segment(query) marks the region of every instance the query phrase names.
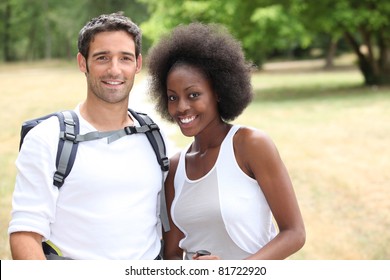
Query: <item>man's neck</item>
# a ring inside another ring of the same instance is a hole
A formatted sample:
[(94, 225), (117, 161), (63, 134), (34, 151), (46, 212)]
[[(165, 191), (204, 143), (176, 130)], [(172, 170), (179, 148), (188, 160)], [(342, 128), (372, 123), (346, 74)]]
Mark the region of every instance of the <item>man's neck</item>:
[(134, 123), (128, 113), (127, 102), (125, 107), (124, 104), (94, 104), (87, 100), (80, 105), (80, 113), (85, 120), (86, 120), (98, 130), (101, 131), (106, 131), (120, 129), (126, 126), (133, 125)]

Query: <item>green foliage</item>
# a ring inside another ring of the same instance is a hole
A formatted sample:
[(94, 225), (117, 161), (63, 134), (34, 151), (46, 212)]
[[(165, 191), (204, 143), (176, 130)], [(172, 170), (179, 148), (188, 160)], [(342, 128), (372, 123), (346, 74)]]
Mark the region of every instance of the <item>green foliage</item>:
[(348, 30), (355, 30), (362, 26), (375, 30), (377, 30), (389, 25), (390, 15), (390, 2), (379, 0), (367, 0), (363, 1), (343, 0), (324, 0), (315, 2), (315, 5), (312, 1), (306, 0), (291, 0), (289, 4), (297, 7), (294, 9), (296, 16), (298, 14), (302, 22), (309, 28), (318, 31), (325, 31), (330, 33)]
[(265, 58), (272, 52), (276, 50), (289, 49), (298, 46), (307, 46), (310, 41), (310, 36), (296, 18), (282, 5), (271, 5), (272, 1), (242, 1), (238, 0), (224, 1), (209, 0), (201, 1), (147, 0), (140, 0), (148, 5), (151, 18), (141, 26), (144, 31), (144, 35), (154, 42), (158, 40), (162, 34), (167, 32), (179, 24), (185, 24), (191, 22), (218, 23), (225, 25), (235, 37), (241, 41), (247, 57), (255, 63), (261, 65)]
[(273, 5), (268, 7), (255, 9), (250, 19), (254, 26), (257, 32), (253, 32), (249, 35), (243, 38), (243, 43), (248, 55), (257, 63), (261, 63), (269, 52), (275, 50), (280, 51), (289, 50), (297, 46), (308, 47), (311, 42), (311, 37), (300, 22), (285, 11), (281, 5)]
[(359, 1), (347, 0), (325, 0), (314, 2), (307, 0), (290, 0), (290, 6), (300, 2), (300, 8), (295, 11), (296, 15), (305, 26), (306, 28), (315, 32), (324, 32), (330, 34), (335, 38), (344, 36), (357, 57), (359, 67), (365, 79), (365, 85), (390, 84), (390, 60), (387, 58), (390, 51), (390, 2), (378, 0), (363, 0)]
[(77, 52), (77, 40), (78, 32), (85, 23), (92, 18), (102, 13), (109, 13), (122, 11), (137, 23), (145, 21), (148, 16), (146, 6), (134, 0), (130, 1), (122, 0), (44, 0), (40, 1), (32, 0), (3, 0), (0, 4), (0, 16), (2, 19), (0, 22), (0, 53), (5, 61), (46, 59), (57, 58), (74, 58)]
[[(194, 1), (152, 0), (139, 0), (148, 5), (151, 18), (142, 25), (146, 36), (154, 42), (163, 34), (181, 23), (186, 23), (195, 21), (220, 23), (226, 25), (233, 35), (242, 42), (247, 57), (259, 66), (274, 52), (289, 52), (295, 49), (306, 48), (316, 40), (324, 50), (328, 51), (328, 47), (334, 46), (338, 40), (348, 34), (348, 41), (359, 59), (359, 66), (365, 78), (365, 84), (372, 84), (390, 81), (390, 66), (387, 57), (390, 47), (390, 1), (366, 0), (361, 1), (349, 0), (324, 0), (320, 1), (300, 0), (260, 0), (246, 1), (238, 0), (222, 1), (212, 0)], [(369, 51), (368, 55), (360, 53), (361, 44), (367, 45)], [(375, 46), (379, 48), (378, 55), (374, 53)], [(323, 40), (324, 36), (329, 39)]]
[(144, 36), (154, 42), (158, 40), (160, 36), (170, 31), (171, 29), (180, 24), (187, 24), (191, 22), (222, 22), (222, 19), (228, 15), (227, 11), (229, 10), (229, 4), (225, 4), (220, 1), (196, 1), (174, 0), (139, 0), (140, 2), (145, 3), (148, 7), (148, 11), (150, 15), (149, 19), (145, 22), (141, 24)]
[[(46, 58), (73, 58), (77, 51), (76, 44), (78, 32), (85, 22), (99, 14), (122, 11), (142, 27), (144, 37), (143, 52), (147, 53), (149, 46), (154, 43), (163, 35), (179, 24), (186, 24), (191, 22), (218, 23), (225, 25), (232, 34), (241, 42), (247, 57), (260, 67), (264, 61), (276, 53), (293, 54), (298, 50), (313, 46), (322, 49), (322, 53), (328, 53), (328, 47), (335, 46), (337, 41), (345, 37), (351, 48), (357, 55), (358, 64), (367, 84), (390, 83), (390, 63), (387, 57), (390, 49), (390, 2), (381, 0), (323, 0), (319, 1), (303, 0), (234, 0), (227, 1), (213, 0), (61, 0), (2, 0), (0, 7), (0, 55), (5, 61), (20, 60), (32, 60)], [(362, 53), (360, 49), (363, 44), (368, 48), (368, 54)]]

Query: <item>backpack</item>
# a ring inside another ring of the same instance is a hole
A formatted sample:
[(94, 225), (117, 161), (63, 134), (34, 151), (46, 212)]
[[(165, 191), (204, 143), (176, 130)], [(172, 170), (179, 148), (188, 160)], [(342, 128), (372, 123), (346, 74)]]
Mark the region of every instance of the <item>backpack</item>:
[[(139, 123), (141, 127), (129, 126), (119, 130), (103, 132), (96, 131), (87, 133), (83, 135), (79, 135), (79, 120), (77, 115), (73, 110), (60, 111), (27, 121), (22, 124), (19, 151), (21, 148), (25, 137), (31, 129), (43, 121), (53, 116), (57, 116), (60, 126), (60, 132), (56, 160), (56, 171), (53, 177), (53, 184), (59, 188), (63, 185), (73, 166), (76, 156), (79, 142), (95, 140), (103, 138), (107, 138), (110, 143), (124, 136), (139, 133), (145, 133), (156, 155), (157, 160), (163, 173), (169, 169), (169, 161), (166, 155), (166, 147), (158, 126), (147, 114), (136, 112), (129, 108), (128, 111)], [(169, 223), (165, 200), (164, 183), (164, 174), (162, 174), (162, 189), (160, 193), (160, 216), (163, 227), (165, 231), (169, 231)]]

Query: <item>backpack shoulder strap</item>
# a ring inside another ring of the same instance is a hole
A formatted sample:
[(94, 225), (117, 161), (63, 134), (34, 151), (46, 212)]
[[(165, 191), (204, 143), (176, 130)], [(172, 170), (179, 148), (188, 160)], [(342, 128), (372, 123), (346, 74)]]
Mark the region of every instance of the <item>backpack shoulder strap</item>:
[(164, 181), (164, 172), (169, 170), (169, 160), (166, 155), (166, 149), (164, 141), (161, 135), (159, 127), (153, 121), (147, 114), (136, 112), (130, 108), (128, 109), (132, 116), (134, 116), (140, 124), (141, 126), (145, 125), (149, 126), (150, 130), (145, 132), (146, 135), (149, 141), (152, 146), (157, 158), (157, 160), (161, 168), (162, 172), (162, 187), (160, 193), (160, 217), (163, 229), (166, 232), (170, 230), (170, 228), (166, 203)]
[(60, 128), (60, 135), (57, 152), (56, 163), (56, 171), (53, 178), (53, 184), (59, 188), (64, 184), (65, 179), (69, 174), (73, 166), (76, 157), (78, 146), (78, 142), (76, 141), (76, 137), (79, 133), (79, 120), (77, 114), (73, 111), (70, 110), (66, 111), (57, 112), (56, 114), (59, 120)]
[(53, 116), (57, 115), (57, 111), (56, 113), (52, 113), (44, 116), (26, 121), (22, 124), (21, 129), (20, 137), (19, 150), (21, 149), (25, 136), (27, 135), (30, 130), (43, 121)]
[(59, 188), (64, 184), (64, 180), (69, 174), (73, 166), (75, 159), (77, 151), (78, 146), (78, 142), (74, 140), (79, 133), (79, 120), (76, 113), (70, 110), (68, 111), (62, 111), (49, 114), (41, 117), (26, 121), (22, 124), (20, 142), (19, 147), (19, 151), (22, 146), (25, 137), (30, 130), (37, 125), (43, 121), (55, 115), (58, 118), (60, 127), (60, 133), (57, 151), (56, 162), (56, 167), (57, 169), (53, 177), (53, 184)]
[(157, 124), (153, 122), (153, 121), (147, 114), (136, 112), (129, 108), (129, 112), (134, 116), (141, 125), (146, 125), (151, 129), (145, 132), (146, 135), (155, 152), (157, 159), (162, 171), (168, 171), (169, 167), (169, 161), (166, 155), (166, 149), (164, 141), (161, 135), (160, 130)]

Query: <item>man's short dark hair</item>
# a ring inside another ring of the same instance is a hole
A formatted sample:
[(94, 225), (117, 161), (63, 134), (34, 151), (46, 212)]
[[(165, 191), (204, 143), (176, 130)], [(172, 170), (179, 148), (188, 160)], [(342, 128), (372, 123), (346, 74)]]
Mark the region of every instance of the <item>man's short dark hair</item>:
[(88, 57), (90, 44), (93, 39), (95, 35), (101, 32), (114, 31), (124, 31), (133, 37), (135, 44), (135, 54), (137, 59), (141, 52), (142, 38), (142, 34), (140, 28), (130, 19), (122, 14), (122, 12), (118, 12), (116, 13), (108, 14), (104, 14), (92, 19), (80, 30), (78, 40), (78, 50), (84, 57), (86, 60)]

